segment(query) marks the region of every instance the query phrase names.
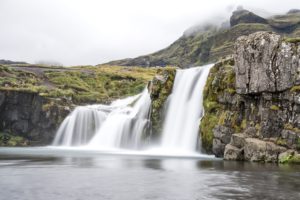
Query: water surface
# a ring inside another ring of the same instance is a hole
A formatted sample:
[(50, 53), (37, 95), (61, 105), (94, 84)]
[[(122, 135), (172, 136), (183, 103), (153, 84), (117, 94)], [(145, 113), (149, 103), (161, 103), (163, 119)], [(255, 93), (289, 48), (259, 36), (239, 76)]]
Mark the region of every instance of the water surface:
[(230, 199), (236, 200), (241, 199), (300, 199), (300, 167), (283, 165), (234, 162), (226, 162), (208, 157), (189, 157), (133, 155), (123, 154), (124, 155), (97, 152), (93, 151), (78, 151), (42, 148), (0, 148), (0, 199), (7, 200), (17, 199), (24, 200), (40, 199), (47, 200), (67, 200), (71, 199), (86, 200), (96, 199), (105, 200), (140, 200), (144, 199), (157, 200)]

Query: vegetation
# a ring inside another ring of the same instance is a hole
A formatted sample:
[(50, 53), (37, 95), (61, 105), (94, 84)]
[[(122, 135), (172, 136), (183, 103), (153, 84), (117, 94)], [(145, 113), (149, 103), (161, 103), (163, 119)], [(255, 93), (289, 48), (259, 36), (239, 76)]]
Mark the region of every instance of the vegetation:
[(271, 105), (270, 108), (272, 110), (277, 111), (281, 109), (279, 107), (275, 105)]
[(290, 90), (292, 92), (300, 92), (300, 85), (295, 85), (297, 86), (293, 86)]
[(26, 146), (28, 143), (28, 141), (24, 138), (20, 136), (16, 136), (9, 134), (5, 133), (1, 133), (0, 131), (0, 146)]
[(279, 163), (284, 164), (300, 164), (300, 154), (296, 154), (295, 152), (290, 152), (292, 153), (289, 153), (281, 158), (279, 161)]
[(176, 68), (166, 68), (158, 71), (158, 75), (156, 75), (162, 77), (160, 78), (154, 78), (151, 87), (151, 92), (152, 106), (151, 113), (152, 131), (157, 137), (158, 135), (157, 134), (161, 133), (163, 117), (162, 115), (163, 113), (163, 109), (166, 101), (172, 90), (176, 72)]
[(241, 129), (241, 124), (237, 122), (238, 118), (238, 113), (226, 108), (223, 104), (219, 103), (218, 97), (226, 95), (232, 96), (236, 93), (235, 90), (235, 74), (233, 68), (233, 59), (228, 59), (222, 61), (218, 63), (212, 68), (208, 77), (204, 91), (204, 104), (205, 114), (201, 121), (200, 127), (202, 146), (206, 151), (210, 152), (212, 148), (213, 136), (213, 129), (218, 125), (229, 125), (235, 128), (239, 132)]
[(66, 68), (58, 67), (53, 68), (45, 66), (34, 66), (25, 65), (22, 67), (6, 66), (0, 65), (0, 90), (14, 90), (38, 93), (42, 96), (55, 98), (60, 97), (66, 98), (74, 101), (76, 103), (87, 102), (108, 102), (114, 99), (136, 94), (142, 91), (145, 86), (154, 76), (158, 70), (158, 68), (125, 67), (115, 66), (107, 66), (95, 67), (91, 66)]
[(132, 59), (128, 59), (110, 62), (110, 64), (113, 64), (129, 66), (138, 64), (144, 66), (159, 66), (172, 65), (182, 67), (194, 66), (218, 61), (221, 58), (225, 58), (233, 53), (234, 43), (237, 38), (243, 35), (247, 35), (259, 31), (272, 31), (282, 35), (288, 37), (287, 41), (292, 42), (299, 42), (299, 31), (300, 15), (299, 14), (291, 14), (280, 16), (275, 16), (271, 18), (266, 23), (240, 23), (234, 26), (227, 28), (218, 28), (213, 26), (201, 27), (195, 27), (200, 29), (189, 34), (185, 34), (168, 47), (155, 53), (139, 57)]

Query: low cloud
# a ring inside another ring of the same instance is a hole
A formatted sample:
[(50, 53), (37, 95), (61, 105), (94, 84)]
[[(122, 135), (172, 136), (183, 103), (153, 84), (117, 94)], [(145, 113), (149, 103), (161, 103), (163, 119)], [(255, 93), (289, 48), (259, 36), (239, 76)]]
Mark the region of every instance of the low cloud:
[(1, 26), (0, 39), (0, 59), (20, 60), (33, 63), (39, 61), (49, 61), (66, 65), (100, 64), (111, 60), (137, 56), (150, 53), (165, 47), (181, 36), (186, 29), (196, 24), (215, 23), (225, 22), (229, 18), (230, 14), (237, 6), (241, 5), (246, 9), (252, 10), (265, 17), (274, 14), (287, 12), (290, 8), (300, 8), (299, 0), (289, 0), (281, 1), (267, 0), (263, 1), (259, 0), (248, 1), (244, 0), (180, 0), (142, 0), (105, 0), (101, 1), (93, 0), (28, 0), (24, 1), (14, 0), (0, 0), (0, 22)]

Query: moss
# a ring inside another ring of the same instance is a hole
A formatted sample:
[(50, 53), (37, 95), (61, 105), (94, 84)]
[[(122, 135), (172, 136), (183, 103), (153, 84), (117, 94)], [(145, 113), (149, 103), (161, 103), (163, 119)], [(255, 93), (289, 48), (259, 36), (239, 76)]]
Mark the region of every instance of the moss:
[(203, 149), (207, 151), (207, 152), (211, 152), (212, 148), (213, 134), (213, 130), (216, 125), (223, 125), (232, 127), (238, 131), (242, 130), (238, 123), (238, 119), (239, 113), (233, 110), (227, 109), (224, 104), (218, 103), (218, 95), (223, 95), (226, 93), (232, 96), (235, 94), (235, 73), (233, 67), (234, 63), (233, 59), (226, 59), (216, 64), (210, 71), (204, 90), (204, 100), (203, 102), (205, 113), (201, 121), (200, 128), (201, 140)]
[(292, 124), (288, 123), (286, 124), (284, 124), (284, 129), (289, 130), (290, 130), (296, 133), (300, 133), (300, 129), (296, 127), (295, 128)]
[(279, 107), (275, 105), (271, 105), (270, 108), (272, 110), (277, 111), (281, 109)]
[(15, 136), (10, 134), (4, 133), (0, 133), (0, 146), (27, 146), (28, 144), (28, 140), (20, 136)]
[(300, 43), (300, 37), (296, 37), (298, 38), (285, 38), (284, 40), (285, 42), (294, 43)]
[(286, 146), (287, 145), (287, 141), (285, 139), (279, 138), (278, 140), (277, 138), (276, 144), (282, 146)]
[(280, 159), (279, 162), (279, 163), (284, 164), (300, 164), (300, 154), (295, 154), (294, 152), (289, 154), (288, 154)]
[(300, 92), (300, 85), (295, 85), (297, 86), (293, 86), (290, 90), (292, 92)]
[(163, 116), (163, 111), (165, 103), (170, 94), (171, 94), (175, 77), (176, 72), (176, 68), (165, 68), (167, 69), (159, 70), (157, 76), (161, 76), (164, 81), (163, 81), (159, 78), (154, 78), (152, 81), (150, 91), (152, 103), (151, 115), (152, 129), (153, 134), (156, 136), (161, 133)]

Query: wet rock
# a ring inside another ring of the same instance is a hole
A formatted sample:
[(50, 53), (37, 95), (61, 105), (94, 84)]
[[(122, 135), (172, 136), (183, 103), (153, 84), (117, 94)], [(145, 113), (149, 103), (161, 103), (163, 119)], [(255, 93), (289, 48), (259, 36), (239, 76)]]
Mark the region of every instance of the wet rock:
[[(63, 109), (64, 104), (59, 101), (59, 99), (57, 103), (49, 103), (50, 100), (40, 96), (36, 93), (25, 92), (19, 91), (0, 91), (0, 98), (2, 106), (0, 106), (0, 131), (9, 134), (11, 137), (20, 136), (27, 140), (31, 144), (41, 145), (50, 144), (55, 135), (55, 133), (60, 123), (70, 112)], [(47, 106), (47, 111), (42, 109)]]
[(242, 148), (244, 147), (246, 142), (245, 143), (246, 137), (246, 135), (244, 134), (233, 134), (231, 138), (231, 140), (230, 144), (238, 148)]
[(244, 150), (241, 148), (237, 148), (237, 147), (230, 144), (227, 144), (225, 148), (224, 155), (224, 159), (227, 160), (243, 160), (244, 158)]
[(296, 133), (290, 130), (282, 130), (281, 134), (281, 138), (285, 140), (286, 141), (286, 145), (290, 148), (293, 148), (295, 143), (297, 142), (299, 137), (298, 137)]
[(221, 142), (227, 144), (230, 142), (231, 137), (233, 130), (230, 128), (224, 126), (218, 125), (220, 126), (216, 126), (214, 130), (213, 129), (214, 137), (220, 139)]
[(244, 149), (244, 152), (245, 160), (257, 162), (277, 162), (278, 160), (278, 155), (286, 150), (286, 149), (275, 144), (271, 142), (267, 142), (257, 139), (252, 138), (248, 138), (244, 141), (246, 141)]
[(217, 157), (222, 157), (224, 156), (224, 152), (226, 144), (222, 143), (220, 139), (215, 138), (214, 140), (213, 138), (213, 145), (212, 150), (213, 154)]

